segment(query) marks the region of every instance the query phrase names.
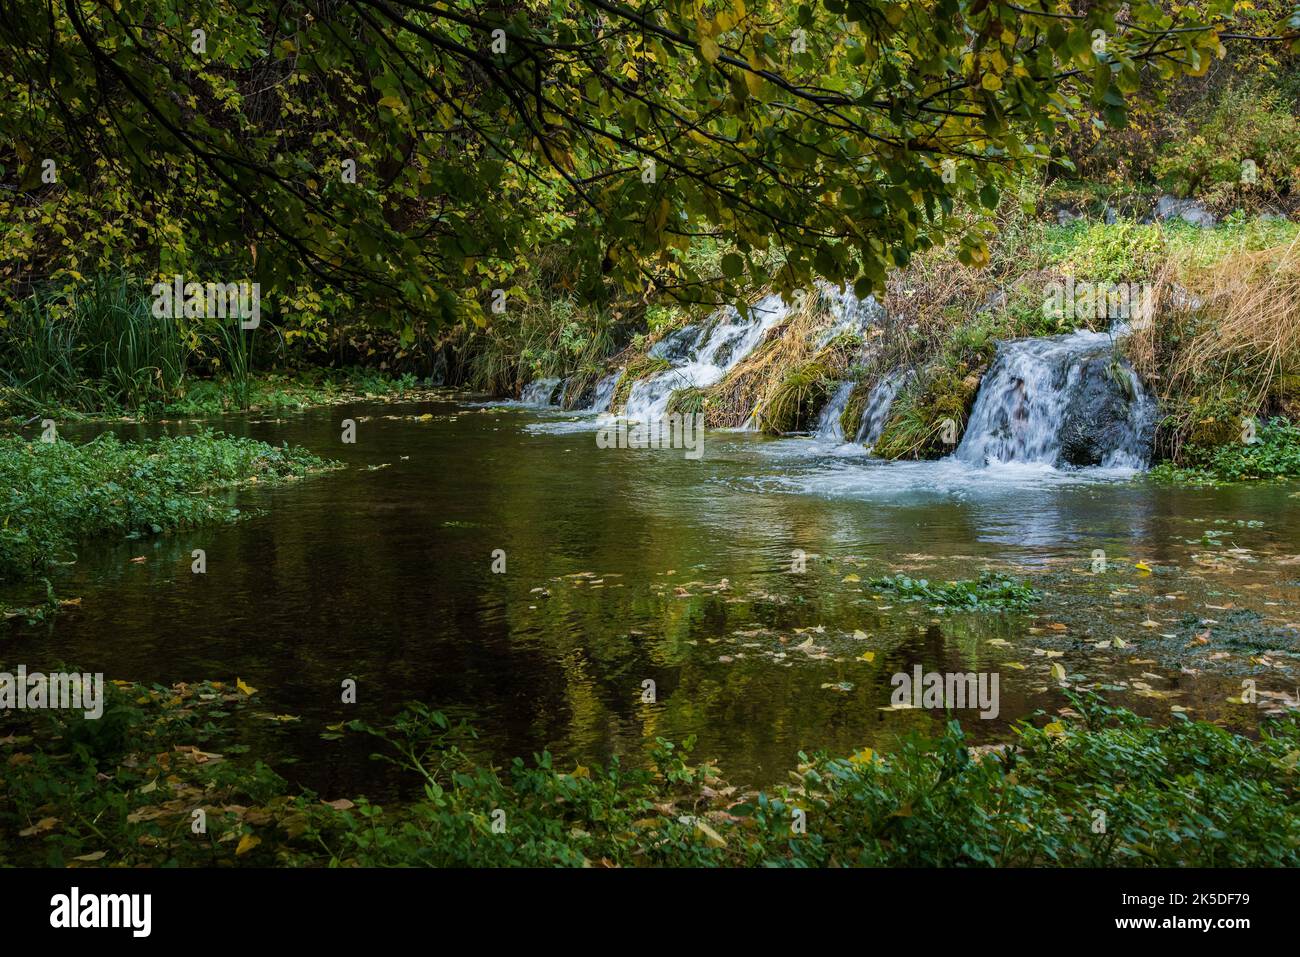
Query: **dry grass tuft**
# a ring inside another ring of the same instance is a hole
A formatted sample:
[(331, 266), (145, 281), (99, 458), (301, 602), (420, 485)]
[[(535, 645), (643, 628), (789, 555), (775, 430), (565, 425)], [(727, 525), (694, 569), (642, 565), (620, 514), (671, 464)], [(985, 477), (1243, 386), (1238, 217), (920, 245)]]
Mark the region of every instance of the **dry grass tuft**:
[(819, 333), (831, 325), (831, 315), (819, 295), (808, 295), (804, 299), (802, 307), (791, 311), (782, 322), (769, 331), (764, 341), (734, 367), (720, 383), (710, 389), (706, 423), (709, 427), (732, 428), (743, 426), (758, 412), (770, 400), (789, 371), (812, 359), (816, 351), (814, 345)]
[(1300, 238), (1285, 246), (1231, 254), (1209, 267), (1192, 268), (1180, 260), (1169, 261), (1158, 276), (1155, 301), (1159, 304), (1152, 321), (1134, 330), (1126, 349), (1138, 372), (1155, 387), (1171, 416), (1162, 443), (1175, 459), (1184, 443), (1214, 444), (1237, 432), (1240, 417), (1276, 413), (1293, 414), (1300, 409)]

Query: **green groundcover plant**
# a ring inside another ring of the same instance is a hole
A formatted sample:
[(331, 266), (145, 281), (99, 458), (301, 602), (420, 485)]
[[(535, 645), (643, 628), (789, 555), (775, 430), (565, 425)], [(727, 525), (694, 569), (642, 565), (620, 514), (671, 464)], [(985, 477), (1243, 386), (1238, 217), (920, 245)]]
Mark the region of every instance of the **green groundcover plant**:
[[(513, 866), (1294, 866), (1300, 862), (1296, 787), (1300, 726), (1292, 718), (1266, 724), (1255, 740), (1177, 714), (1164, 727), (1087, 694), (1073, 694), (1062, 718), (1039, 713), (1017, 725), (1006, 745), (970, 747), (955, 720), (934, 737), (910, 736), (888, 755), (863, 749), (849, 756), (802, 755), (789, 783), (750, 793), (725, 784), (712, 764), (691, 762), (692, 742), (654, 741), (644, 766), (560, 767), (548, 752), (498, 768), (476, 757), (473, 730), (424, 705), (410, 705), (386, 727), (350, 721), (321, 735), (330, 740), (361, 734), (412, 784), (405, 799), (382, 805), (364, 797), (330, 800), (296, 789), (232, 739), (242, 720), (295, 718), (256, 711), (261, 693), (238, 680), (151, 687), (112, 682), (98, 722), (58, 712), (29, 713), (23, 727), (8, 713), (0, 740), (0, 864), (98, 865)], [(196, 834), (191, 822), (203, 808), (207, 830)]]
[(188, 436), (166, 436), (144, 442), (125, 442), (106, 432), (86, 443), (29, 441), (17, 436), (0, 437), (0, 581), (33, 577), (54, 563), (74, 557), (77, 544), (84, 540), (114, 536), (139, 537), (198, 525), (230, 522), (241, 512), (213, 493), (251, 482), (290, 480), (330, 466), (327, 462), (301, 448), (277, 447), (255, 440), (202, 431)]

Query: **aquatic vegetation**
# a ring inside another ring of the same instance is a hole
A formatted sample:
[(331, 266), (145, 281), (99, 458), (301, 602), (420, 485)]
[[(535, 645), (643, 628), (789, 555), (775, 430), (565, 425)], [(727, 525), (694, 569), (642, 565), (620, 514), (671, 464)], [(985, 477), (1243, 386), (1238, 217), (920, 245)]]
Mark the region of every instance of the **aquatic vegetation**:
[[(1016, 725), (1006, 746), (970, 747), (956, 721), (932, 738), (912, 734), (889, 754), (863, 750), (849, 756), (803, 755), (790, 783), (751, 793), (728, 786), (709, 762), (692, 762), (693, 741), (654, 740), (645, 767), (557, 767), (549, 752), (498, 770), (472, 758), (474, 729), (424, 705), (412, 705), (382, 728), (353, 720), (321, 736), (336, 742), (349, 730), (380, 745), (378, 757), (423, 786), (421, 797), (387, 807), (361, 796), (323, 800), (309, 790), (295, 793), (279, 774), (229, 740), (233, 719), (295, 721), (296, 716), (252, 711), (262, 693), (240, 681), (156, 687), (109, 683), (103, 717), (98, 722), (54, 712), (25, 713), (26, 725), (0, 739), (8, 770), (0, 787), (0, 864), (93, 865), (593, 866), (1294, 866), (1300, 862), (1300, 818), (1293, 779), (1300, 727), (1294, 719), (1266, 722), (1257, 741), (1178, 714), (1163, 728), (1091, 695), (1071, 695), (1066, 718), (1039, 714)], [(194, 807), (204, 807), (207, 833), (196, 838), (190, 827)]]
[(933, 583), (925, 579), (917, 579), (901, 574), (890, 577), (873, 578), (868, 582), (871, 586), (890, 593), (903, 601), (925, 601), (940, 609), (959, 610), (979, 610), (991, 608), (1010, 609), (1026, 609), (1043, 597), (1041, 592), (1013, 577), (985, 571), (978, 579)]
[(6, 491), (0, 502), (0, 580), (32, 577), (55, 562), (72, 558), (80, 541), (115, 536), (137, 537), (206, 524), (227, 522), (238, 518), (240, 511), (213, 493), (248, 483), (290, 479), (333, 466), (302, 448), (275, 447), (262, 442), (206, 431), (191, 435), (165, 437), (143, 442), (122, 442), (109, 432), (81, 444), (64, 441), (30, 442), (18, 436), (0, 437), (0, 487)]
[(1160, 481), (1172, 481), (1196, 484), (1213, 484), (1258, 479), (1272, 479), (1300, 476), (1300, 426), (1279, 417), (1261, 423), (1255, 431), (1251, 442), (1237, 441), (1217, 446), (1192, 445), (1183, 450), (1182, 459), (1185, 465), (1177, 465), (1171, 462), (1162, 463), (1151, 470), (1151, 477)]

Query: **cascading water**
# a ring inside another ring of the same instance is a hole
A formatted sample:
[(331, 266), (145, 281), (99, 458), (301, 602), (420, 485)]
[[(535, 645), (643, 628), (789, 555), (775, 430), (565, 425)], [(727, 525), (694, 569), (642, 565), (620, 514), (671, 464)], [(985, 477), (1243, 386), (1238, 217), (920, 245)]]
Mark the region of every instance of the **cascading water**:
[(819, 441), (840, 443), (844, 440), (841, 418), (855, 383), (851, 381), (841, 382), (822, 410), (814, 435)]
[(594, 389), (592, 401), (585, 411), (600, 413), (607, 412), (618, 384), (624, 371), (620, 370), (599, 380)]
[(854, 442), (871, 447), (877, 442), (884, 428), (895, 398), (902, 387), (915, 374), (909, 369), (899, 369), (886, 374), (874, 386), (868, 397)]
[(860, 300), (849, 286), (838, 288), (826, 286), (822, 294), (830, 299), (830, 311), (833, 318), (832, 324), (822, 333), (817, 342), (819, 348), (824, 346), (842, 334), (852, 334), (862, 337), (867, 335), (871, 327), (881, 322), (886, 314), (884, 308), (872, 294)]
[(561, 380), (555, 376), (531, 381), (522, 389), (520, 401), (524, 404), (538, 406), (548, 406), (554, 404), (554, 397)]
[(1064, 465), (1142, 468), (1149, 462), (1156, 407), (1131, 368), (1114, 355), (1112, 334), (1082, 330), (1068, 335), (1001, 342), (992, 366), (983, 379), (966, 431), (953, 457), (976, 467), (1000, 463), (1035, 463), (1058, 467)]
[(673, 391), (689, 387), (702, 388), (716, 383), (760, 343), (768, 331), (786, 316), (787, 308), (779, 295), (771, 295), (750, 306), (748, 318), (742, 318), (737, 311), (729, 307), (717, 314), (714, 320), (701, 326), (688, 326), (664, 338), (650, 350), (651, 357), (667, 359), (674, 367), (635, 382), (629, 392), (625, 413), (627, 418), (644, 422), (657, 421), (663, 417)]

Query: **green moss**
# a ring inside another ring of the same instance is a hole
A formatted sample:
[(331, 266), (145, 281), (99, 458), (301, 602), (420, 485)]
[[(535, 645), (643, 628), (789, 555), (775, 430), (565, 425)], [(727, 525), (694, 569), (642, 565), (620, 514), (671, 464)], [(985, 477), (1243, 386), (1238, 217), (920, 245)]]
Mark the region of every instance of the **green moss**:
[(959, 440), (979, 388), (980, 380), (986, 365), (975, 367), (964, 362), (952, 364), (940, 362), (927, 367), (916, 379), (904, 386), (896, 398), (880, 437), (874, 447), (875, 454), (890, 459), (912, 458), (927, 459), (939, 458), (953, 451), (954, 445), (944, 442), (944, 435), (948, 421), (953, 423), (955, 441)]
[(853, 386), (840, 417), (841, 431), (846, 440), (851, 440), (855, 437), (871, 393), (873, 384), (865, 379), (859, 381)]

